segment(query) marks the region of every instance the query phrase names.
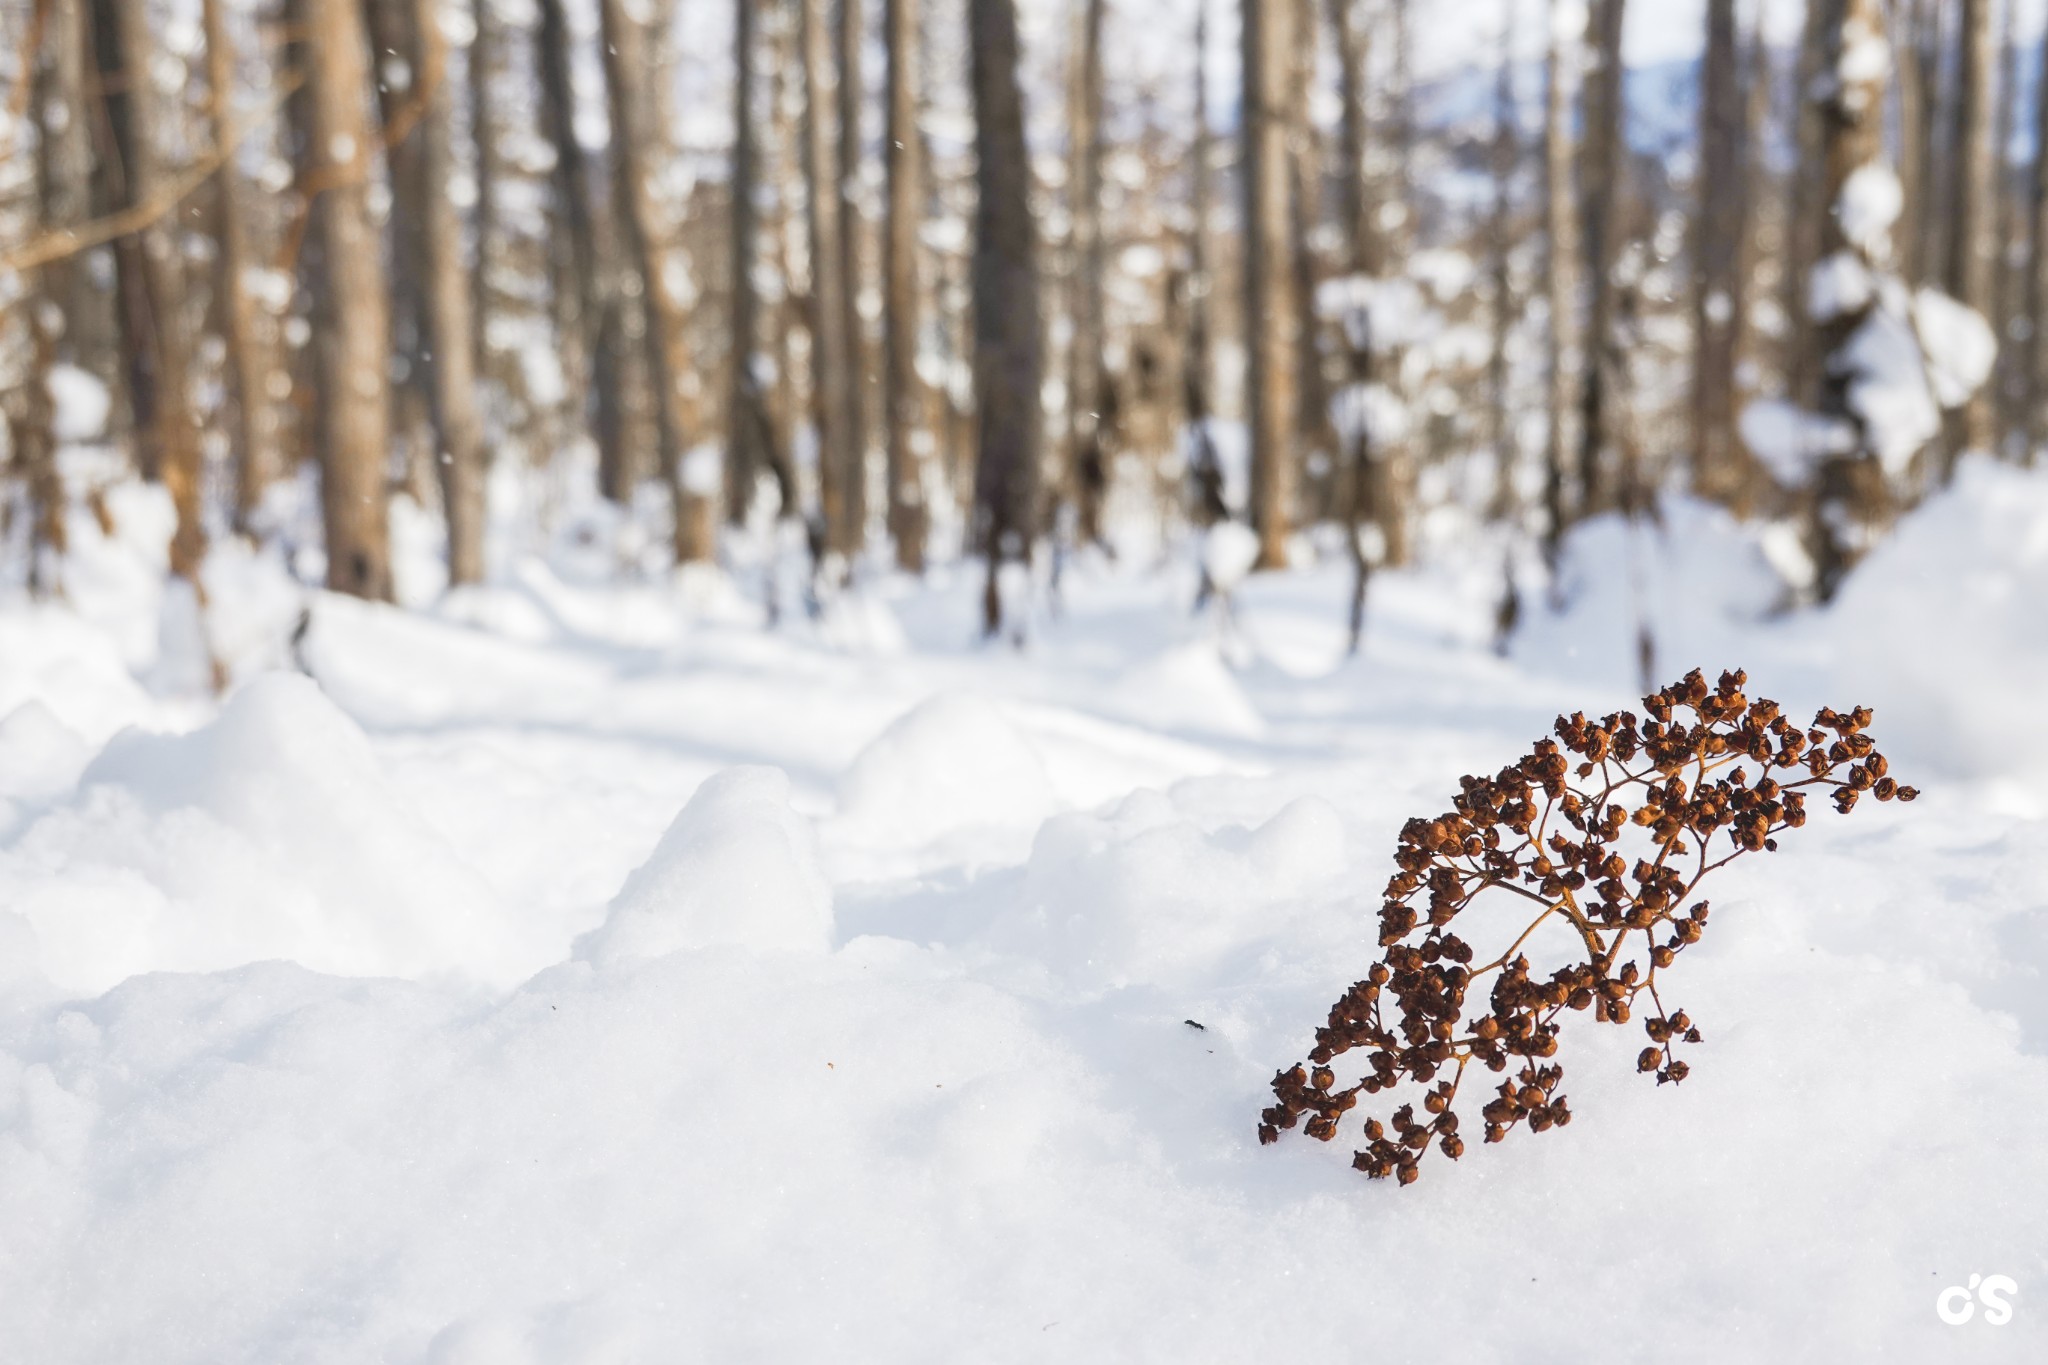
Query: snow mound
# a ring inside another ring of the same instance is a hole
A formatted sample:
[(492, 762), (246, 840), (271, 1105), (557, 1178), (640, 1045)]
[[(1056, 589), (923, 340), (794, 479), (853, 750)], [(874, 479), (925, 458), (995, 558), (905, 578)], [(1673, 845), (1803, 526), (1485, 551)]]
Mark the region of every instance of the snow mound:
[(0, 798), (46, 801), (61, 795), (74, 787), (92, 756), (90, 745), (39, 701), (30, 701), (0, 718)]
[(325, 972), (414, 976), (453, 972), (506, 981), (541, 964), (510, 926), (493, 923), (486, 890), (389, 782), (362, 731), (305, 678), (275, 673), (257, 678), (233, 698), (213, 723), (186, 736), (124, 731), (85, 769), (77, 795), (33, 822), (0, 856), (0, 900), (28, 919), (41, 940), (41, 969), (56, 985), (98, 992), (137, 971), (212, 970), (269, 958), (289, 958)]
[(2048, 478), (1974, 456), (1961, 463), (1953, 486), (1918, 510), (1849, 577), (1828, 621), (1840, 692), (1874, 706), (1886, 745), (1900, 757), (1959, 776), (2037, 775), (2048, 762), (2048, 730), (2033, 719), (2048, 670), (2048, 624), (2040, 605), (2048, 596)]
[(1303, 913), (1328, 914), (1331, 900), (1355, 889), (1340, 880), (1348, 865), (1350, 842), (1341, 817), (1330, 803), (1314, 796), (1297, 799), (1255, 829), (1235, 824), (1207, 831), (1163, 793), (1140, 790), (1102, 814), (1067, 814), (1048, 821), (1039, 832), (1016, 899), (991, 920), (986, 941), (1007, 953), (1039, 962), (1083, 991), (1134, 984), (1176, 986), (1213, 980)]
[(728, 769), (705, 781), (664, 834), (650, 858), (626, 880), (602, 926), (578, 942), (578, 955), (602, 966), (662, 956), (686, 949), (732, 946), (763, 950), (819, 951), (829, 947), (833, 927), (831, 889), (818, 865), (811, 823), (790, 807), (790, 781), (780, 769), (754, 766)]
[(1109, 692), (1108, 705), (1119, 714), (1158, 729), (1203, 732), (1236, 738), (1257, 738), (1265, 733), (1265, 722), (1223, 660), (1214, 644), (1201, 642), (1180, 646), (1144, 661), (1122, 674)]
[(861, 751), (840, 781), (838, 833), (850, 838), (898, 848), (921, 847), (961, 831), (993, 827), (1032, 827), (1062, 807), (1043, 757), (1033, 741), (992, 702), (972, 695), (945, 693), (929, 699), (896, 721)]

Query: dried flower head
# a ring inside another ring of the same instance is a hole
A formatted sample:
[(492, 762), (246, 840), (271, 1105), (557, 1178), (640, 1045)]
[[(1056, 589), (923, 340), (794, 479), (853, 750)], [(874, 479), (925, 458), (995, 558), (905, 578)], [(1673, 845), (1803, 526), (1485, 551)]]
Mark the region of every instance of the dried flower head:
[[(1466, 1149), (1456, 1104), (1472, 1063), (1501, 1078), (1480, 1112), (1487, 1143), (1523, 1126), (1539, 1133), (1572, 1121), (1556, 1056), (1562, 1019), (1569, 1010), (1615, 1025), (1639, 1019), (1649, 1042), (1637, 1058), (1638, 1071), (1677, 1084), (1690, 1072), (1675, 1050), (1703, 1037), (1685, 1010), (1665, 1006), (1658, 977), (1704, 934), (1710, 906), (1694, 897), (1705, 876), (1750, 852), (1777, 850), (1776, 834), (1805, 824), (1807, 794), (1821, 791), (1845, 814), (1863, 797), (1911, 802), (1918, 792), (1895, 781), (1867, 733), (1871, 711), (1820, 711), (1810, 729), (1791, 725), (1775, 702), (1747, 698), (1744, 672), (1727, 672), (1711, 687), (1698, 670), (1645, 700), (1646, 720), (1626, 711), (1591, 722), (1582, 713), (1557, 719), (1554, 735), (1492, 778), (1466, 776), (1452, 811), (1404, 826), (1380, 916), (1381, 958), (1332, 1007), (1306, 1062), (1278, 1072), (1258, 1133), (1264, 1144), (1301, 1122), (1310, 1136), (1328, 1142), (1361, 1097), (1425, 1088), (1384, 1120), (1368, 1117), (1353, 1165), (1371, 1177), (1412, 1183), (1432, 1146), (1455, 1161)], [(1504, 949), (1486, 960), (1452, 926), (1478, 897), (1495, 891), (1527, 901), (1533, 911)], [(1567, 928), (1572, 961), (1539, 976), (1522, 950), (1538, 929), (1555, 920)], [(1362, 1078), (1342, 1087), (1332, 1062), (1353, 1051), (1363, 1052)]]

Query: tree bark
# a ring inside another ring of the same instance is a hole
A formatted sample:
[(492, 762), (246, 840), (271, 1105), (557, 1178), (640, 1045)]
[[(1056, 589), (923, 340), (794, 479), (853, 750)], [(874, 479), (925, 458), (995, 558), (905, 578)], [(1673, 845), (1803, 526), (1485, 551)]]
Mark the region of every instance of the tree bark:
[(1021, 634), (1021, 602), (1006, 602), (999, 583), (1003, 564), (1029, 565), (1037, 517), (1038, 472), (1043, 432), (1041, 394), (1044, 372), (1036, 235), (1030, 200), (1032, 178), (1019, 77), (1020, 46), (1014, 0), (968, 0), (979, 189), (972, 284), (975, 346), (974, 371), (978, 431), (974, 529), (976, 545), (989, 564), (984, 599), (985, 632)]
[(388, 497), (390, 316), (382, 249), (369, 212), (369, 180), (374, 133), (369, 118), (369, 47), (361, 9), (353, 0), (302, 0), (306, 36), (300, 50), (307, 72), (300, 188), (313, 199), (308, 242), (316, 265), (319, 323), (314, 330), (328, 588), (372, 600), (391, 600), (393, 591), (389, 554)]
[[(1988, 320), (1995, 315), (1994, 292), (1997, 276), (1996, 190), (1993, 127), (1996, 50), (1992, 0), (1960, 0), (1961, 62), (1952, 158), (1958, 176), (1946, 273), (1949, 292)], [(1976, 391), (1958, 411), (1944, 449), (1944, 478), (1964, 450), (1989, 450), (1993, 443), (1992, 403), (1989, 388)]]
[[(431, 401), (439, 448), (437, 462), (448, 535), (448, 564), (451, 585), (480, 583), (485, 571), (486, 474), (483, 421), (478, 402), (478, 362), (482, 346), (472, 304), (481, 306), (484, 295), (475, 292), (464, 262), (461, 221), (448, 189), (457, 172), (452, 129), (455, 92), (444, 78), (447, 45), (438, 22), (436, 0), (413, 0), (417, 7), (415, 71), (435, 83), (415, 135), (420, 140), (422, 255)], [(488, 8), (488, 0), (477, 0), (481, 32), (481, 11)]]
[(1209, 0), (1197, 0), (1194, 76), (1194, 123), (1190, 181), (1191, 212), (1188, 239), (1187, 310), (1188, 342), (1183, 359), (1184, 416), (1189, 427), (1191, 515), (1197, 525), (1208, 526), (1229, 517), (1223, 474), (1210, 429), (1211, 297), (1212, 286), (1209, 220), (1213, 198), (1211, 166), (1214, 153), (1207, 80)]
[(858, 189), (864, 153), (863, 118), (865, 91), (863, 60), (863, 0), (839, 0), (837, 35), (838, 153), (835, 182), (840, 203), (838, 242), (841, 257), (839, 315), (847, 373), (845, 390), (847, 447), (843, 539), (849, 556), (858, 555), (866, 542), (868, 464), (867, 375), (865, 335), (860, 313), (863, 221)]
[(845, 255), (841, 244), (842, 202), (830, 113), (829, 66), (824, 0), (797, 0), (800, 10), (799, 50), (804, 76), (804, 108), (801, 132), (804, 178), (807, 191), (811, 281), (809, 322), (813, 378), (813, 417), (816, 430), (824, 549), (840, 558), (842, 573), (860, 549), (854, 484), (858, 444), (849, 419), (852, 408), (852, 359), (847, 350)]
[(1102, 229), (1103, 87), (1101, 43), (1106, 0), (1084, 0), (1070, 142), (1074, 190), (1071, 201), (1071, 310), (1073, 329), (1069, 363), (1067, 464), (1064, 494), (1075, 510), (1077, 542), (1085, 545), (1101, 541), (1101, 508), (1108, 482), (1109, 436), (1103, 416), (1110, 406), (1105, 389), (1111, 381), (1104, 357), (1104, 300), (1107, 251)]
[(921, 0), (884, 0), (884, 35), (888, 61), (884, 150), (888, 205), (883, 242), (884, 310), (883, 414), (885, 430), (888, 527), (899, 568), (912, 573), (923, 573), (929, 520), (921, 455), (916, 444), (922, 400), (917, 368), (919, 316), (918, 228), (922, 215), (924, 181), (917, 113), (921, 77), (917, 67)]
[[(170, 547), (171, 572), (196, 584), (207, 545), (201, 506), (202, 452), (190, 397), (190, 337), (186, 322), (182, 254), (177, 244), (178, 215), (169, 214), (114, 243), (122, 343), (139, 467), (145, 478), (164, 484), (177, 517)], [(92, 29), (100, 83), (105, 142), (97, 161), (96, 211), (106, 215), (149, 202), (162, 191), (165, 177), (152, 139), (165, 113), (156, 107), (151, 69), (155, 47), (148, 13), (140, 0), (92, 0)]]
[(1795, 159), (1789, 189), (1783, 309), (1791, 325), (1792, 338), (1785, 359), (1787, 398), (1801, 409), (1811, 409), (1818, 401), (1819, 364), (1826, 356), (1820, 337), (1809, 322), (1807, 301), (1812, 270), (1822, 255), (1821, 236), (1829, 205), (1821, 197), (1825, 152), (1822, 106), (1813, 93), (1826, 68), (1830, 0), (1809, 0), (1796, 67)]
[(1290, 215), (1289, 84), (1293, 71), (1292, 4), (1244, 0), (1242, 127), (1244, 168), (1247, 389), (1251, 452), (1251, 522), (1260, 539), (1259, 569), (1276, 569), (1287, 565), (1296, 481), (1297, 365), (1300, 325), (1297, 318)]
[[(244, 285), (244, 274), (251, 260), (241, 185), (235, 157), (229, 156), (215, 173), (215, 288), (226, 359), (224, 381), (235, 419), (229, 430), (229, 453), (235, 475), (235, 525), (246, 532), (266, 488), (276, 474), (267, 421), (266, 366), (256, 328), (253, 302)], [(232, 103), (236, 58), (222, 0), (201, 0), (208, 76), (208, 122), (215, 147), (224, 147), (233, 130)]]
[(1576, 151), (1572, 114), (1572, 73), (1577, 67), (1577, 42), (1560, 34), (1554, 10), (1569, 0), (1554, 0), (1546, 62), (1546, 98), (1544, 136), (1544, 192), (1546, 225), (1545, 286), (1548, 303), (1548, 346), (1544, 472), (1545, 558), (1555, 573), (1568, 518), (1566, 499), (1567, 423), (1574, 406), (1572, 348), (1576, 321), (1578, 244), (1576, 192), (1573, 173)]
[(1582, 154), (1584, 250), (1589, 292), (1588, 322), (1584, 344), (1579, 461), (1579, 515), (1586, 516), (1604, 509), (1612, 502), (1604, 477), (1605, 452), (1610, 438), (1609, 391), (1613, 361), (1614, 291), (1612, 275), (1618, 247), (1621, 165), (1624, 152), (1625, 89), (1622, 47), (1626, 0), (1596, 0), (1593, 11), (1595, 64), (1585, 91), (1585, 140)]
[[(1869, 452), (1863, 423), (1850, 400), (1855, 374), (1845, 367), (1827, 364), (1819, 395), (1821, 414), (1846, 422), (1857, 434), (1857, 449), (1824, 458), (1817, 474), (1810, 531), (1821, 599), (1830, 600), (1857, 559), (1866, 537), (1844, 533), (1847, 526), (1871, 527), (1889, 513), (1892, 501), (1880, 465)], [(1823, 159), (1822, 204), (1835, 206), (1852, 174), (1883, 157), (1884, 74), (1864, 66), (1861, 79), (1816, 87)], [(1843, 52), (1853, 44), (1884, 32), (1880, 0), (1824, 0), (1824, 52), (1828, 70), (1841, 70)], [(1817, 332), (1826, 358), (1836, 357), (1868, 317), (1872, 303), (1818, 321)], [(1819, 248), (1822, 258), (1846, 251), (1872, 265), (1845, 232), (1837, 214), (1826, 213)]]
[(1357, 0), (1329, 0), (1331, 22), (1337, 41), (1340, 104), (1339, 149), (1343, 165), (1337, 183), (1339, 214), (1347, 245), (1349, 266), (1354, 273), (1376, 277), (1383, 269), (1382, 243), (1373, 217), (1366, 163), (1370, 133), (1370, 115), (1367, 103), (1367, 73), (1370, 59), (1369, 28), (1356, 13)]
[[(2035, 108), (2035, 151), (2030, 188), (2026, 278), (2024, 284), (2024, 313), (2029, 322), (2020, 365), (2023, 398), (2021, 409), (2026, 463), (2035, 463), (2039, 447), (2048, 440), (2048, 337), (2043, 336), (2048, 330), (2048, 98), (2037, 97)], [(2043, 43), (2037, 90), (2048, 94), (2048, 43)]]
[(756, 73), (755, 6), (736, 2), (734, 44), (734, 137), (731, 172), (731, 298), (729, 352), (732, 386), (727, 415), (726, 520), (735, 525), (743, 524), (753, 495), (757, 473), (771, 465), (765, 446), (772, 437), (761, 383), (759, 300), (755, 279), (759, 232), (755, 98)]
[(643, 341), (654, 412), (661, 467), (670, 488), (674, 512), (673, 547), (677, 564), (710, 561), (715, 547), (713, 501), (703, 490), (690, 488), (683, 460), (688, 453), (689, 423), (682, 389), (690, 374), (683, 348), (683, 315), (664, 268), (662, 230), (648, 157), (659, 145), (643, 28), (625, 9), (624, 0), (601, 0), (602, 43), (611, 113), (611, 166), (619, 209), (618, 218), (624, 252), (639, 283), (646, 319)]
[(1521, 153), (1513, 77), (1515, 7), (1511, 0), (1504, 6), (1500, 53), (1496, 73), (1493, 141), (1491, 153), (1494, 194), (1488, 229), (1492, 296), (1491, 305), (1492, 336), (1488, 370), (1489, 406), (1489, 441), (1495, 456), (1495, 486), (1491, 514), (1504, 521), (1514, 513), (1515, 477), (1519, 451), (1511, 409), (1509, 349), (1516, 311), (1511, 255), (1513, 244), (1513, 183)]
[(1747, 105), (1742, 87), (1735, 0), (1709, 0), (1700, 125), (1699, 203), (1694, 250), (1694, 295), (1695, 345), (1692, 402), (1691, 485), (1699, 495), (1729, 505), (1745, 518), (1754, 507), (1755, 481), (1737, 432), (1736, 362), (1745, 314), (1743, 248), (1747, 232)]

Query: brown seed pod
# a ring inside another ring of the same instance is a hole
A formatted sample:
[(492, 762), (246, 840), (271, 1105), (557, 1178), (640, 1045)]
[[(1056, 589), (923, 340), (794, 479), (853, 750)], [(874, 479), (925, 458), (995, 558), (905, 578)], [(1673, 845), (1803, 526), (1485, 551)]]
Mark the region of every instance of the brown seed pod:
[[(1677, 1084), (1690, 1072), (1673, 1047), (1702, 1040), (1686, 1011), (1667, 1011), (1658, 998), (1658, 976), (1705, 933), (1710, 910), (1695, 894), (1705, 876), (1741, 855), (1777, 849), (1777, 834), (1805, 826), (1807, 795), (1818, 792), (1848, 814), (1862, 795), (1910, 803), (1919, 793), (1897, 782), (1867, 733), (1872, 712), (1822, 710), (1803, 734), (1768, 699), (1749, 699), (1743, 672), (1724, 672), (1712, 686), (1698, 670), (1643, 700), (1647, 715), (1559, 716), (1551, 736), (1491, 777), (1466, 776), (1450, 810), (1403, 825), (1379, 918), (1380, 957), (1331, 1009), (1305, 1066), (1278, 1072), (1257, 1132), (1263, 1144), (1296, 1127), (1327, 1141), (1359, 1099), (1422, 1084), (1423, 1123), (1412, 1103), (1363, 1124), (1367, 1145), (1352, 1162), (1367, 1177), (1413, 1183), (1432, 1144), (1452, 1160), (1463, 1156), (1456, 1105), (1467, 1067), (1475, 1061), (1495, 1075), (1513, 1070), (1482, 1109), (1484, 1142), (1500, 1142), (1518, 1126), (1541, 1132), (1571, 1122), (1555, 1057), (1564, 1011), (1590, 1011), (1595, 1022), (1626, 1023), (1638, 1007), (1653, 1044), (1638, 1055), (1638, 1071)], [(1459, 918), (1481, 895), (1529, 901), (1531, 916), (1491, 951), (1453, 932)], [(1337, 1058), (1362, 1050), (1367, 1074), (1340, 1090)], [(1554, 954), (1561, 940), (1574, 955), (1555, 971), (1535, 968), (1529, 953)]]

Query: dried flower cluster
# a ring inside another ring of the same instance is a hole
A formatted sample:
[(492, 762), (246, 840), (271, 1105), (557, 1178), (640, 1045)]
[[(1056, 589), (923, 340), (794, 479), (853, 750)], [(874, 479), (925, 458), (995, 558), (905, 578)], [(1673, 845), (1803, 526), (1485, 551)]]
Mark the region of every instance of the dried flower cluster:
[[(1485, 1141), (1498, 1142), (1521, 1124), (1540, 1132), (1572, 1121), (1555, 1057), (1563, 1013), (1589, 1010), (1596, 1021), (1623, 1025), (1640, 1016), (1648, 1039), (1637, 1069), (1675, 1083), (1689, 1074), (1676, 1045), (1702, 1041), (1686, 1011), (1665, 1008), (1658, 976), (1704, 934), (1710, 907), (1692, 898), (1705, 876), (1748, 852), (1777, 849), (1776, 832), (1804, 825), (1808, 792), (1823, 791), (1844, 814), (1867, 793), (1879, 801), (1915, 799), (1915, 789), (1898, 785), (1867, 733), (1871, 712), (1821, 710), (1808, 730), (1791, 724), (1773, 701), (1747, 699), (1743, 672), (1725, 672), (1711, 688), (1698, 670), (1645, 700), (1647, 721), (1627, 711), (1592, 722), (1580, 713), (1557, 721), (1553, 738), (1492, 778), (1466, 777), (1452, 811), (1404, 826), (1380, 918), (1382, 958), (1333, 1005), (1307, 1062), (1279, 1072), (1258, 1132), (1264, 1144), (1304, 1119), (1307, 1135), (1328, 1142), (1359, 1099), (1412, 1083), (1427, 1090), (1382, 1121), (1368, 1118), (1354, 1166), (1369, 1176), (1411, 1183), (1431, 1145), (1455, 1160), (1466, 1148), (1455, 1103), (1472, 1062), (1503, 1078), (1481, 1111)], [(1503, 951), (1485, 961), (1452, 926), (1478, 897), (1495, 890), (1529, 902), (1534, 912)], [(1571, 963), (1537, 976), (1522, 950), (1539, 928), (1555, 919), (1577, 940)], [(1364, 1078), (1340, 1088), (1332, 1062), (1355, 1049), (1366, 1052)]]

